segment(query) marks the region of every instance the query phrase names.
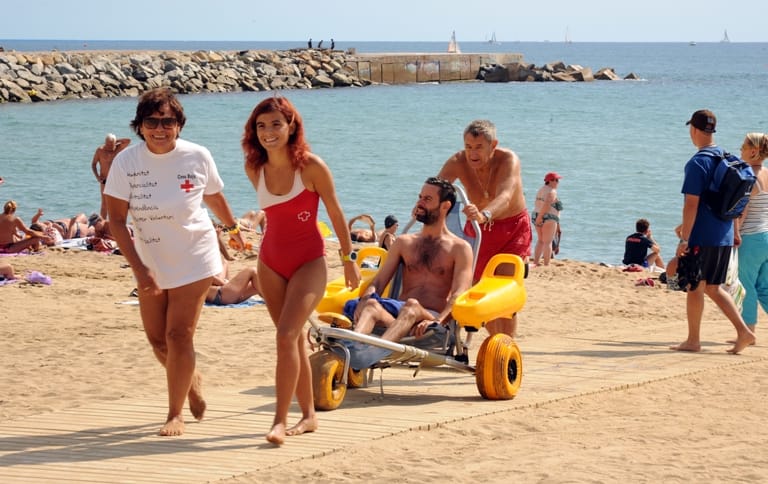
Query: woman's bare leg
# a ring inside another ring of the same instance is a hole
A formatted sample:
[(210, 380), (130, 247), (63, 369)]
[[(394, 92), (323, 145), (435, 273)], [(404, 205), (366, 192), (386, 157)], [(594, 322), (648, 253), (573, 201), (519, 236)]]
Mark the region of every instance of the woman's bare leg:
[(201, 376), (195, 372), (195, 355), (193, 341), (194, 334), (207, 290), (211, 282), (211, 277), (177, 288), (163, 291), (158, 295), (149, 295), (139, 292), (140, 310), (145, 330), (156, 357), (165, 368), (168, 389), (169, 409), (166, 422), (160, 431), (160, 435), (181, 435), (185, 431), (182, 413), (185, 400), (189, 397), (191, 410), (196, 419), (202, 419), (205, 409), (205, 402), (201, 393)]
[[(322, 257), (305, 264), (287, 281), (263, 264), (259, 264), (259, 281), (263, 296), (276, 327), (277, 358), (276, 369), (276, 410), (272, 428), (266, 436), (267, 440), (277, 445), (284, 443), (285, 435), (294, 435), (315, 430), (317, 426), (312, 393), (311, 370), (303, 339), (303, 328), (308, 318), (322, 297), (326, 282), (326, 259)], [(290, 429), (287, 428), (287, 416), (294, 393), (296, 394), (302, 413), (302, 418), (298, 424)]]

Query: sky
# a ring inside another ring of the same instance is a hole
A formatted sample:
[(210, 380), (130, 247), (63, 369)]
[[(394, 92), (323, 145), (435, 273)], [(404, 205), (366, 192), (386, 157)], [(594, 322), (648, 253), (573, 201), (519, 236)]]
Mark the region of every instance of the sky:
[(309, 38), (351, 41), (446, 41), (454, 30), (459, 41), (482, 41), (488, 39), (495, 32), (498, 41), (563, 41), (567, 32), (572, 42), (718, 42), (726, 29), (732, 42), (768, 42), (768, 10), (765, 0), (536, 0), (344, 0), (289, 0), (264, 2), (256, 0), (132, 0), (125, 2), (106, 0), (35, 0), (33, 13), (25, 12), (25, 8), (13, 9), (5, 8), (0, 18), (0, 39), (135, 40), (297, 41)]

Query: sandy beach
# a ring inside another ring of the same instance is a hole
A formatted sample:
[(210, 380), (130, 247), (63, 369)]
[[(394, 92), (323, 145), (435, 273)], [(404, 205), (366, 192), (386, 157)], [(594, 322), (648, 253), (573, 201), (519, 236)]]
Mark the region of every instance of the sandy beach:
[[(728, 355), (725, 340), (734, 335), (732, 327), (712, 303), (707, 300), (702, 329), (704, 350), (698, 354), (669, 353), (678, 360), (702, 362), (710, 368), (663, 377), (640, 378), (633, 385), (607, 385), (599, 390), (487, 414), (374, 439), (319, 456), (234, 476), (221, 482), (432, 482), (448, 478), (464, 482), (691, 482), (766, 482), (768, 474), (768, 455), (763, 449), (768, 428), (767, 385), (768, 353), (762, 345), (762, 328), (758, 326), (758, 344), (736, 356)], [(20, 276), (35, 269), (53, 278), (51, 286), (21, 282), (1, 286), (0, 347), (0, 428), (9, 423), (100, 402), (116, 404), (140, 397), (156, 400), (162, 407), (166, 399), (164, 372), (153, 357), (142, 330), (137, 307), (129, 295), (134, 286), (131, 273), (122, 257), (78, 250), (46, 249), (43, 254), (1, 258), (12, 265)], [(635, 286), (636, 279), (655, 275), (623, 272), (618, 268), (558, 259), (551, 266), (534, 268), (527, 280), (528, 302), (520, 317), (520, 344), (525, 367), (534, 370), (540, 358), (560, 358), (564, 364), (577, 353), (579, 340), (600, 340), (615, 345), (652, 347), (654, 351), (636, 352), (646, 361), (669, 357), (664, 348), (683, 340), (686, 333), (684, 293), (668, 292), (665, 285)], [(274, 331), (264, 305), (240, 309), (204, 308), (196, 336), (197, 362), (207, 389), (272, 387), (274, 366)], [(566, 339), (577, 349), (547, 356), (546, 340)], [(256, 263), (255, 253), (240, 253), (232, 269)], [(329, 278), (337, 277), (342, 269), (336, 257), (329, 257)], [(518, 399), (536, 388), (524, 378)], [(267, 428), (246, 430), (257, 434), (260, 446)], [(476, 350), (486, 333), (482, 329), (471, 345)], [(199, 432), (205, 422), (188, 427), (187, 433)], [(320, 413), (320, 434), (330, 413)], [(328, 254), (335, 254), (336, 244), (330, 242)]]

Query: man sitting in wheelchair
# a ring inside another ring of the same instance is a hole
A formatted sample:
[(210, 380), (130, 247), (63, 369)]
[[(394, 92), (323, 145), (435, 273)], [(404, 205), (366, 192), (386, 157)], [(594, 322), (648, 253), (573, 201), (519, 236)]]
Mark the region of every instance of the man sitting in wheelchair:
[[(452, 233), (446, 226), (446, 216), (456, 202), (456, 191), (451, 183), (436, 177), (430, 177), (425, 181), (413, 211), (414, 218), (423, 225), (420, 232), (398, 236), (390, 247), (388, 257), (363, 295), (346, 303), (344, 307), (344, 314), (354, 322), (354, 330), (369, 335), (376, 328), (383, 328), (382, 339), (396, 342), (408, 335), (419, 337), (434, 323), (445, 324), (448, 320), (455, 299), (471, 286), (473, 257), (469, 243)], [(402, 280), (399, 294), (392, 298), (383, 297), (378, 293), (388, 285), (402, 263)]]

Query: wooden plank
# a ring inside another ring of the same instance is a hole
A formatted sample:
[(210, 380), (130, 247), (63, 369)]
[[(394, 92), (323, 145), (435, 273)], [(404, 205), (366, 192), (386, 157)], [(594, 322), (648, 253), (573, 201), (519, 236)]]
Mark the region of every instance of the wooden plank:
[[(95, 402), (88, 405), (0, 423), (0, 483), (59, 482), (87, 483), (208, 482), (269, 468), (296, 460), (337, 452), (363, 442), (417, 429), (431, 429), (449, 422), (507, 411), (560, 399), (619, 388), (706, 370), (725, 365), (744, 364), (768, 358), (768, 348), (751, 347), (749, 355), (738, 358), (681, 354), (650, 345), (605, 351), (606, 339), (549, 338), (538, 342), (525, 342), (533, 355), (524, 358), (523, 387), (519, 396), (512, 401), (487, 401), (478, 396), (473, 375), (442, 369), (423, 369), (415, 379), (411, 368), (391, 368), (384, 371), (384, 396), (380, 393), (378, 373), (368, 388), (349, 390), (341, 409), (319, 413), (320, 431), (294, 439), (277, 449), (263, 439), (271, 424), (274, 398), (271, 392), (257, 392), (240, 388), (208, 388), (205, 393), (210, 407), (203, 422), (189, 422), (185, 436), (171, 438), (156, 436), (166, 412), (164, 399), (154, 396)], [(301, 413), (295, 405), (291, 409), (290, 421), (298, 419)]]

